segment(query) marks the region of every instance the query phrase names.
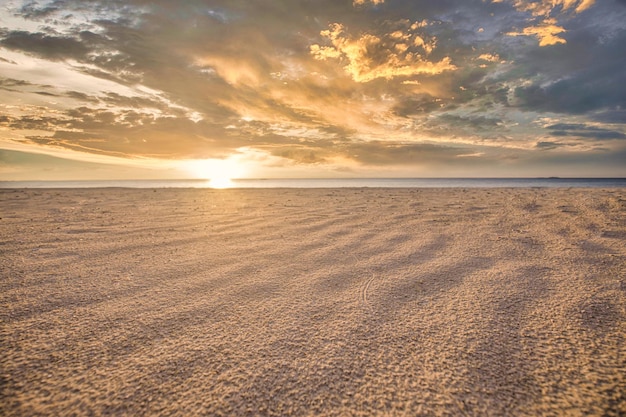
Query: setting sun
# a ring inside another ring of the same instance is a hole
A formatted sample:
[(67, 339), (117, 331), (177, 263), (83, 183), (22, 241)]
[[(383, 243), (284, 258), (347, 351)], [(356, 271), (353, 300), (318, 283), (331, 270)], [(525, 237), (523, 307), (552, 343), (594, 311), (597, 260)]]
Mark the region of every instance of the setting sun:
[(242, 164), (233, 158), (227, 159), (216, 159), (196, 160), (188, 161), (183, 164), (183, 168), (195, 177), (201, 179), (205, 179), (209, 182), (209, 186), (213, 188), (228, 188), (233, 186), (233, 179), (245, 176), (245, 170)]
[(224, 188), (231, 188), (233, 185), (232, 179), (227, 177), (215, 177), (210, 179), (209, 184), (210, 187), (213, 188), (223, 189)]

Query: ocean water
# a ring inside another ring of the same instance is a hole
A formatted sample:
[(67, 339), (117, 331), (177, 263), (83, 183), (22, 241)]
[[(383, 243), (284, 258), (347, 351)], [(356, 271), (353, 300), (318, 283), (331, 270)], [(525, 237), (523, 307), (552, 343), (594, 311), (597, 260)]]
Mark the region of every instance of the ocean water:
[[(359, 178), (353, 178), (345, 179), (335, 178), (333, 179), (243, 179), (233, 180), (227, 188), (381, 188), (490, 188), (515, 187), (580, 188), (626, 188), (626, 178)], [(204, 180), (105, 180), (103, 181), (0, 181), (0, 188), (222, 188), (213, 186), (210, 181)]]

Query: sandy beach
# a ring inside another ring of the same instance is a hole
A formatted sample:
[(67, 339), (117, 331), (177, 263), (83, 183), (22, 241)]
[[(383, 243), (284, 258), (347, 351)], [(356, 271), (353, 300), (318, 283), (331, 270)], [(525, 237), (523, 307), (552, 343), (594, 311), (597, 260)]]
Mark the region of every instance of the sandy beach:
[(0, 414), (6, 416), (63, 415), (249, 415), (294, 416), (595, 415), (626, 415), (626, 189), (358, 189), (116, 189), (0, 190)]

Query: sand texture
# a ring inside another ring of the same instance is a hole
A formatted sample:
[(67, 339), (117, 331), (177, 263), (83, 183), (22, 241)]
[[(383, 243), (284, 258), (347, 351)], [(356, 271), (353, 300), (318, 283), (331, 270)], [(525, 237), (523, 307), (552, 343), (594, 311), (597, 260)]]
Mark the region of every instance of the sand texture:
[(0, 190), (0, 416), (69, 415), (340, 415), (345, 416), (414, 415), (626, 415), (626, 189), (262, 189), (258, 190), (126, 189), (32, 190)]

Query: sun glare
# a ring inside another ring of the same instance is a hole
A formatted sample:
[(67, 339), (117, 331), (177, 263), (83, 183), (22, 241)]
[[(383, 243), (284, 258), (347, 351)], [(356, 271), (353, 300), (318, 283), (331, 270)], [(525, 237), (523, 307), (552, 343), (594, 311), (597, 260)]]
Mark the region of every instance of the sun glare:
[(204, 179), (208, 181), (208, 186), (212, 188), (229, 188), (233, 186), (233, 179), (243, 177), (245, 173), (242, 165), (236, 160), (231, 158), (222, 160), (218, 159), (194, 160), (185, 162), (184, 168), (195, 177), (200, 179)]
[(222, 189), (227, 188), (231, 188), (233, 185), (231, 178), (225, 177), (213, 177), (215, 178), (211, 178), (209, 182), (209, 186), (212, 188)]

